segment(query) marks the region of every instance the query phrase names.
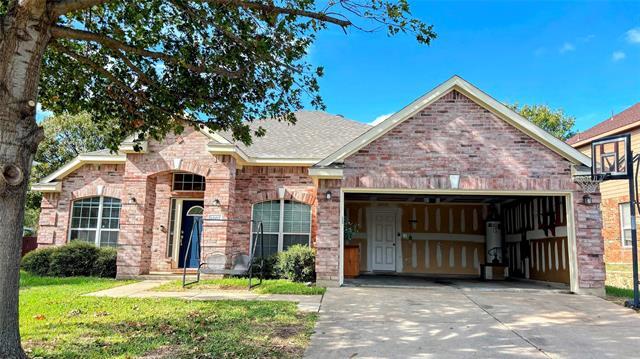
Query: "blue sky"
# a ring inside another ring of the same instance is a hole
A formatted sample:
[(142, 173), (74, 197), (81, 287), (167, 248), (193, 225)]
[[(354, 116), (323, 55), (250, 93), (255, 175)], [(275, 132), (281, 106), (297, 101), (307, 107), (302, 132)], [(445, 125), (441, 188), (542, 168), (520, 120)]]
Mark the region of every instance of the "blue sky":
[(528, 104), (546, 104), (576, 117), (576, 129), (583, 130), (640, 101), (640, 2), (505, 2), (458, 2), (442, 1), (432, 2), (411, 0), (414, 15), (435, 26), (438, 37), (430, 46), (419, 45), (411, 36), (387, 37), (385, 33), (365, 33), (350, 31), (348, 35), (335, 28), (321, 34), (309, 53), (311, 63), (325, 66), (325, 76), (321, 81), (321, 91), (329, 112), (364, 122), (370, 122), (381, 116), (395, 112), (454, 74), (458, 74), (502, 102)]
[(430, 46), (420, 45), (410, 35), (387, 37), (386, 33), (365, 33), (352, 30), (347, 34), (335, 27), (321, 33), (308, 54), (312, 64), (325, 66), (325, 76), (321, 81), (321, 91), (329, 112), (365, 122), (393, 113), (456, 73), (502, 102), (526, 104), (546, 104), (554, 108), (562, 108), (568, 114), (576, 117), (576, 129), (583, 130), (640, 101), (640, 2), (524, 1), (474, 1), (468, 2), (411, 0), (412, 9), (415, 16), (434, 26), (439, 37)]

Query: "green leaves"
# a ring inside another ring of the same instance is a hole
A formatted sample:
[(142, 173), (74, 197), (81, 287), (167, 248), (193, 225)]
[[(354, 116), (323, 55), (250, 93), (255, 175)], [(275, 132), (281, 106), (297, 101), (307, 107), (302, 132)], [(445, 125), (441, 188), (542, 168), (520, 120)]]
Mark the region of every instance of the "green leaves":
[(575, 121), (575, 117), (566, 115), (562, 109), (552, 109), (546, 105), (528, 105), (520, 106), (516, 104), (508, 106), (513, 110), (548, 132), (560, 140), (565, 141), (577, 133), (574, 128)]
[(250, 1), (238, 0), (153, 0), (132, 2), (112, 0), (89, 9), (62, 16), (53, 32), (55, 39), (45, 56), (40, 95), (44, 107), (58, 113), (88, 111), (99, 127), (109, 131), (104, 144), (114, 150), (124, 138), (134, 132), (159, 140), (170, 132), (179, 132), (184, 125), (205, 125), (214, 130), (232, 130), (235, 139), (250, 145), (252, 136), (264, 135), (264, 130), (251, 131), (249, 125), (252, 120), (267, 118), (283, 121), (293, 121), (292, 112), (310, 105), (319, 109), (324, 108), (318, 79), (324, 75), (324, 68), (311, 66), (306, 60), (306, 55), (318, 32), (331, 25), (374, 31), (386, 27), (389, 34), (414, 33), (419, 42), (427, 44), (436, 36), (431, 27), (410, 16), (408, 1), (344, 0), (328, 3), (311, 0)]
[(105, 139), (108, 129), (98, 127), (93, 121), (90, 115), (85, 112), (75, 115), (71, 115), (67, 113), (50, 117), (43, 121), (42, 125), (44, 129), (45, 138), (41, 143), (35, 157), (36, 164), (33, 170), (32, 178), (41, 178), (48, 175), (80, 154), (106, 148)]

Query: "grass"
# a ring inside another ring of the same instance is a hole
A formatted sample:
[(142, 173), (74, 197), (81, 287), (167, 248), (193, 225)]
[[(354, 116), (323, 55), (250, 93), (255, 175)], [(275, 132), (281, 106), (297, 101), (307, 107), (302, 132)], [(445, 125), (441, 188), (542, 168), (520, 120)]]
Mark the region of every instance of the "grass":
[(623, 288), (612, 286), (607, 285), (605, 288), (606, 288), (606, 295), (609, 296), (616, 297), (629, 298), (633, 298), (633, 290), (628, 288)]
[(21, 278), (20, 301), (20, 324), (23, 344), (30, 357), (59, 358), (127, 358), (138, 357), (171, 358), (231, 358), (300, 357), (308, 343), (316, 318), (315, 314), (298, 313), (296, 304), (290, 302), (252, 301), (187, 301), (176, 299), (99, 298), (81, 296), (87, 293), (120, 285), (127, 282), (95, 278), (51, 278), (35, 277), (23, 273)]
[(633, 284), (632, 273), (632, 268), (631, 264), (619, 263), (606, 263), (606, 277), (605, 288), (607, 299), (624, 306), (626, 299), (633, 298), (633, 292), (632, 288)]
[[(152, 290), (156, 291), (177, 291), (200, 290), (216, 289), (221, 290), (246, 290), (248, 287), (248, 279), (244, 278), (226, 278), (222, 279), (205, 279), (196, 284), (192, 284), (183, 289), (181, 281), (173, 281), (157, 287)], [(252, 290), (257, 293), (264, 294), (282, 294), (305, 295), (321, 295), (325, 293), (326, 289), (325, 287), (308, 286), (302, 283), (297, 283), (282, 279), (276, 280), (263, 280), (262, 284), (255, 287)], [(255, 283), (258, 281), (254, 279)]]
[[(615, 263), (607, 263), (606, 266), (606, 281), (605, 283), (608, 288), (617, 288), (621, 291), (632, 288), (633, 281), (632, 278), (632, 269), (631, 264)], [(609, 291), (607, 288), (607, 295)]]

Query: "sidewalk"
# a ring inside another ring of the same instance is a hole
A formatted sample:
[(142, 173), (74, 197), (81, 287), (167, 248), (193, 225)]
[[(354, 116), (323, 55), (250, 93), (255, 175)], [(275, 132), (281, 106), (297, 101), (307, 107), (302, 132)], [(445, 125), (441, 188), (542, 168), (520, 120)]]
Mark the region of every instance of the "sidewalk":
[(194, 290), (179, 292), (169, 292), (151, 291), (151, 289), (168, 282), (165, 280), (146, 280), (139, 282), (87, 294), (85, 296), (104, 297), (145, 298), (175, 298), (189, 300), (241, 300), (286, 301), (298, 303), (298, 310), (305, 312), (318, 312), (323, 296), (321, 295), (294, 295), (272, 294), (258, 294), (250, 291), (230, 290)]

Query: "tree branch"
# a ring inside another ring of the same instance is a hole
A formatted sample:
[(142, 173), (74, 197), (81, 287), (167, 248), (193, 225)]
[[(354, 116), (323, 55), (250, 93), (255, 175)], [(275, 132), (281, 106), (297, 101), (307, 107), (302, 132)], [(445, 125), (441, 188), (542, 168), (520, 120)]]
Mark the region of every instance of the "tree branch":
[(180, 60), (170, 55), (164, 53), (138, 48), (120, 41), (116, 40), (105, 35), (95, 33), (82, 30), (69, 28), (56, 25), (51, 28), (51, 33), (53, 38), (96, 42), (111, 49), (116, 51), (121, 50), (125, 52), (132, 53), (141, 56), (160, 60), (180, 66), (184, 67), (192, 71), (199, 73), (211, 73), (230, 78), (234, 78), (239, 76), (239, 71), (232, 71), (222, 68), (210, 69), (206, 67), (190, 64)]
[(99, 73), (108, 80), (115, 85), (119, 87), (126, 92), (139, 99), (140, 95), (104, 68), (90, 59), (75, 52), (55, 42), (50, 45), (58, 51), (70, 57), (76, 61), (90, 67), (95, 71)]
[(58, 0), (53, 3), (52, 10), (55, 15), (61, 15), (80, 10), (86, 9), (112, 1), (113, 0)]
[(191, 0), (197, 2), (202, 2), (224, 6), (233, 6), (245, 9), (260, 10), (266, 12), (281, 14), (294, 15), (315, 19), (324, 22), (332, 23), (345, 28), (352, 25), (351, 21), (334, 17), (321, 12), (319, 12), (289, 8), (279, 7), (272, 4), (253, 1), (229, 0)]

